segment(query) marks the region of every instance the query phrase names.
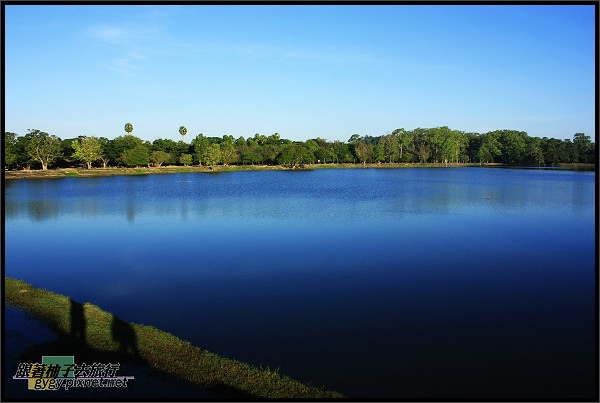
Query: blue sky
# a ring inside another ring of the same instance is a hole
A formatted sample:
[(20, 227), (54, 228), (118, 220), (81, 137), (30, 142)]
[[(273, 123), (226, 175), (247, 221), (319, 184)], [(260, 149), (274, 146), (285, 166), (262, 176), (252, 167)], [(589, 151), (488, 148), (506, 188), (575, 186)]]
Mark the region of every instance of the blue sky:
[(255, 5), (251, 6), (209, 5), (151, 6), (93, 5), (58, 6), (6, 5), (5, 10), (5, 129), (24, 136), (28, 129), (39, 129), (66, 139), (85, 134), (113, 138), (124, 134), (125, 121), (134, 124), (133, 134), (150, 141), (161, 137), (179, 140), (178, 126), (188, 127), (188, 141), (200, 132), (208, 136), (245, 136), (279, 133), (284, 139), (301, 140), (318, 137), (346, 141), (353, 134), (380, 136), (399, 128), (448, 126), (453, 129), (483, 133), (495, 129), (517, 129), (539, 137), (570, 138), (578, 131), (594, 137), (595, 99), (594, 6), (455, 5), (329, 6)]

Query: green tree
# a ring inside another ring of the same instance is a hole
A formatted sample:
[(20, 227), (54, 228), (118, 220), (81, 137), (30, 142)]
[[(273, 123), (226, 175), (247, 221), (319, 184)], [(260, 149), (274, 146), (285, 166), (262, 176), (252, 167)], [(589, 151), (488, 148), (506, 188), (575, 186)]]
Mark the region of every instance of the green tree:
[(166, 152), (168, 152), (172, 155), (174, 159), (173, 162), (177, 162), (180, 155), (185, 153), (188, 154), (193, 155), (194, 151), (194, 147), (190, 144), (185, 143), (182, 141), (178, 141), (172, 150), (168, 151)]
[(72, 138), (70, 139), (62, 139), (60, 142), (60, 152), (54, 163), (57, 168), (61, 168), (73, 166), (76, 164), (75, 160), (72, 156), (75, 151), (72, 146), (72, 142), (79, 138)]
[(431, 155), (431, 150), (427, 142), (420, 142), (418, 146), (418, 150), (419, 162), (422, 163), (427, 163)]
[(147, 166), (149, 163), (149, 152), (147, 147), (141, 144), (133, 148), (125, 150), (121, 156), (121, 159), (127, 167), (132, 167)]
[(261, 154), (261, 149), (257, 142), (252, 138), (248, 138), (245, 145), (240, 147), (240, 153), (243, 163), (249, 162), (253, 165), (262, 163), (264, 161), (264, 157), (262, 153)]
[(170, 159), (163, 163), (175, 163), (179, 161), (179, 157), (182, 153), (187, 151), (188, 145), (181, 140), (178, 142), (171, 139), (157, 139), (152, 142), (151, 152), (158, 151), (162, 151), (170, 155)]
[(492, 133), (499, 133), (499, 143), (501, 144), (502, 162), (506, 164), (515, 165), (521, 164), (525, 159), (527, 143), (526, 143), (527, 133), (513, 130), (499, 130)]
[(179, 130), (179, 134), (180, 133), (182, 137), (182, 141), (184, 141), (184, 138), (187, 133), (187, 128), (184, 126), (180, 126)]
[(122, 158), (125, 151), (134, 149), (139, 146), (143, 146), (143, 140), (133, 135), (126, 135), (115, 138), (112, 142), (111, 153), (110, 158), (118, 162), (128, 165)]
[(315, 153), (319, 151), (319, 147), (318, 143), (314, 140), (310, 139), (312, 140), (308, 140), (303, 144), (307, 151), (311, 156), (309, 159), (313, 161), (316, 160)]
[(275, 133), (267, 137), (267, 144), (280, 144), (280, 140), (281, 140), (279, 133)]
[(324, 139), (318, 137), (313, 140), (317, 143), (318, 149), (314, 153), (318, 163), (329, 163), (333, 162), (335, 158), (333, 148), (333, 144), (328, 142)]
[(392, 135), (396, 137), (399, 149), (399, 155), (398, 157), (400, 162), (412, 162), (416, 154), (415, 147), (414, 138), (414, 133), (411, 131), (407, 131), (403, 128), (393, 130)]
[(221, 152), (220, 145), (215, 143), (210, 145), (207, 151), (206, 160), (207, 165), (211, 166), (214, 165), (218, 164), (221, 160), (222, 157)]
[(226, 165), (231, 164), (237, 162), (238, 158), (238, 155), (236, 150), (235, 147), (232, 142), (226, 142), (221, 145), (221, 150), (222, 160), (225, 166)]
[(135, 146), (143, 145), (143, 140), (133, 135), (125, 135), (117, 137), (113, 140), (113, 144), (116, 149), (121, 152), (130, 149), (137, 147)]
[(348, 144), (340, 141), (333, 141), (333, 152), (335, 163), (346, 163), (352, 161), (353, 157)]
[(155, 165), (153, 166), (160, 167), (163, 163), (167, 163), (170, 162), (172, 158), (171, 154), (161, 150), (157, 151), (153, 151), (150, 155), (150, 159), (149, 160)]
[(397, 137), (393, 134), (387, 134), (389, 135), (382, 136), (380, 140), (379, 144), (381, 144), (383, 156), (390, 163), (398, 158), (399, 145)]
[(464, 142), (462, 133), (456, 130), (451, 130), (446, 127), (443, 127), (442, 138), (443, 138), (442, 143), (440, 149), (440, 157), (446, 165), (449, 162), (459, 162), (460, 157), (464, 149)]
[(310, 163), (314, 161), (314, 155), (310, 151), (304, 144), (294, 143), (287, 143), (282, 147), (282, 151), (278, 157), (278, 164), (294, 167), (304, 163)]
[(101, 159), (102, 153), (102, 145), (100, 141), (97, 137), (92, 136), (90, 137), (81, 137), (72, 141), (72, 147), (74, 151), (72, 156), (78, 160), (85, 162), (87, 166), (87, 169), (91, 169), (93, 162)]
[(273, 164), (277, 164), (277, 158), (281, 150), (281, 144), (275, 143), (268, 143), (261, 148), (263, 158), (262, 159), (265, 163), (273, 165)]
[(591, 138), (583, 133), (576, 133), (573, 138), (573, 152), (572, 156), (573, 158), (573, 162), (579, 163), (580, 162), (587, 162), (590, 151), (592, 145)]
[(29, 133), (25, 136), (27, 140), (26, 150), (29, 156), (34, 160), (41, 163), (42, 167), (42, 170), (47, 170), (48, 166), (61, 155), (61, 141), (58, 137), (36, 129), (29, 129)]
[(16, 150), (17, 142), (17, 134), (10, 132), (4, 132), (4, 164), (7, 169), (9, 167), (17, 162), (17, 148)]
[(16, 142), (14, 146), (16, 157), (15, 165), (18, 167), (21, 167), (25, 169), (30, 169), (31, 164), (35, 162), (35, 160), (31, 158), (27, 150), (28, 139), (27, 135), (25, 136), (19, 136), (16, 138)]
[(501, 145), (498, 139), (498, 132), (489, 132), (481, 136), (481, 144), (478, 151), (478, 156), (480, 164), (494, 162), (494, 157), (501, 155)]
[(535, 164), (539, 166), (544, 163), (544, 155), (542, 149), (542, 139), (535, 137), (531, 137), (527, 139), (527, 158), (529, 163)]
[(359, 161), (361, 161), (365, 166), (367, 161), (371, 159), (374, 153), (374, 151), (373, 146), (362, 141), (357, 141), (355, 144), (355, 149), (354, 147), (355, 154)]
[(596, 143), (592, 143), (588, 151), (588, 153), (587, 162), (595, 164), (596, 162), (596, 154), (597, 156), (596, 147)]
[(222, 157), (222, 161), (224, 165), (235, 163), (238, 159), (238, 155), (237, 151), (235, 147), (235, 140), (233, 136), (229, 135), (223, 135), (222, 140), (220, 147)]
[(254, 141), (260, 146), (261, 146), (267, 143), (268, 140), (267, 137), (258, 133), (256, 133), (254, 137)]
[(200, 165), (202, 165), (202, 162), (206, 162), (208, 151), (210, 144), (209, 140), (200, 132), (192, 141), (192, 145), (194, 149), (194, 153), (195, 161)]
[(379, 165), (381, 162), (385, 162), (386, 158), (383, 145), (382, 143), (378, 143), (374, 148), (374, 159)]
[(565, 139), (560, 143), (559, 150), (559, 155), (562, 162), (572, 162), (576, 159), (574, 156), (574, 146), (570, 139)]
[(465, 142), (465, 147), (466, 161), (470, 162), (474, 162), (479, 160), (478, 155), (479, 150), (481, 146), (481, 135), (478, 133), (470, 132), (464, 134)]
[(300, 142), (297, 146), (296, 150), (299, 163), (304, 164), (313, 164), (316, 160), (314, 152), (304, 143)]
[(192, 164), (192, 156), (191, 154), (187, 154), (183, 153), (185, 154), (181, 154), (179, 161), (179, 162), (185, 166), (190, 166), (188, 165)]
[(431, 155), (431, 148), (428, 141), (428, 129), (417, 128), (412, 131), (413, 135), (413, 144), (415, 149), (416, 159), (421, 163), (427, 163)]
[(358, 134), (354, 134), (349, 138), (348, 143), (350, 144), (354, 144), (358, 142), (361, 138), (362, 137)]
[(434, 163), (438, 163), (442, 158), (442, 150), (444, 143), (449, 131), (448, 127), (444, 126), (445, 127), (441, 127), (426, 129), (426, 137), (431, 153), (432, 158)]
[(287, 165), (291, 166), (296, 163), (295, 162), (295, 149), (296, 145), (292, 143), (283, 146), (281, 151), (277, 158), (278, 163), (282, 165)]
[(101, 146), (101, 151), (100, 158), (101, 162), (102, 160), (103, 168), (107, 168), (108, 165), (111, 159), (111, 154), (113, 150), (113, 145), (112, 141), (104, 137), (100, 137), (99, 142)]
[(133, 125), (129, 122), (125, 124), (124, 129), (128, 135), (129, 134), (133, 131)]

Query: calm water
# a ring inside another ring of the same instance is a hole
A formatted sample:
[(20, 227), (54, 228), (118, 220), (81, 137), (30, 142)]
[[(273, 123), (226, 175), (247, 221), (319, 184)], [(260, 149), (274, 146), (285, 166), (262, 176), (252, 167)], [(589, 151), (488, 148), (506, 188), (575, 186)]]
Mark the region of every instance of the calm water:
[(595, 176), (594, 172), (469, 168), (447, 169), (369, 169), (286, 172), (275, 171), (7, 181), (5, 190), (6, 274), (69, 296), (78, 302), (90, 301), (128, 321), (153, 325), (218, 354), (280, 370), (284, 374), (355, 397), (438, 398), (570, 398), (594, 396), (595, 340)]

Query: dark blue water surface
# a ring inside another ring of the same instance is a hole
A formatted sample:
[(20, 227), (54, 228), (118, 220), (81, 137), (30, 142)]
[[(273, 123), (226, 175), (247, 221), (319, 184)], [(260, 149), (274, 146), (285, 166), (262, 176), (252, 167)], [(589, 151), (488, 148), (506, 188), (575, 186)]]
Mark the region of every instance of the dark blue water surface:
[(270, 368), (316, 386), (324, 386), (354, 397), (444, 398), (592, 398), (595, 392), (595, 172), (471, 168), (419, 169), (341, 169), (292, 172), (264, 171), (211, 174), (187, 174), (7, 181), (5, 191), (6, 275), (67, 295), (78, 302), (92, 302), (128, 321), (157, 326), (214, 353)]

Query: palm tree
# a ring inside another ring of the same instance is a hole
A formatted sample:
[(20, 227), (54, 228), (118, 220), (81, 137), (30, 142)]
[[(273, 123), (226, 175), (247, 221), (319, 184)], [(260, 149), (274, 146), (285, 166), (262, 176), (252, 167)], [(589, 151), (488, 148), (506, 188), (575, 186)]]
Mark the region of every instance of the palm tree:
[(130, 122), (126, 123), (124, 127), (125, 131), (129, 134), (133, 131), (133, 126)]
[(183, 139), (187, 132), (187, 128), (185, 126), (181, 126), (179, 129), (179, 132), (182, 136), (182, 142), (183, 140)]

